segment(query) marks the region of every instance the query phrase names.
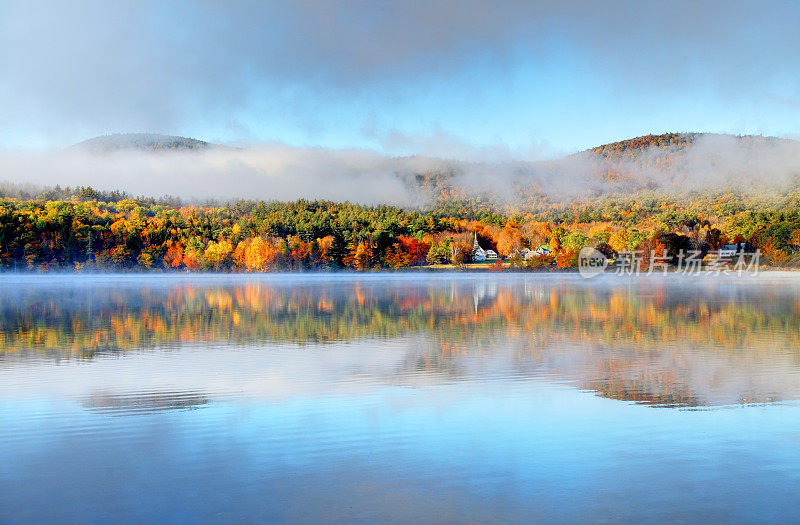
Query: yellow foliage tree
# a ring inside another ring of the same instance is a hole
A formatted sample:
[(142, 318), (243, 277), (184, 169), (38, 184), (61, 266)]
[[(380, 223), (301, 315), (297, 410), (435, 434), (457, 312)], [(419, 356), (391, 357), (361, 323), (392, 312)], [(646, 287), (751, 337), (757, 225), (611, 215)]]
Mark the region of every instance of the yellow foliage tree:
[(244, 259), (246, 268), (250, 271), (267, 271), (274, 261), (277, 254), (277, 251), (274, 245), (268, 241), (260, 237), (256, 237), (251, 239), (245, 250)]
[(319, 259), (323, 262), (327, 262), (330, 260), (329, 253), (331, 246), (333, 245), (334, 237), (330, 235), (322, 238), (318, 238), (317, 240)]
[(618, 230), (609, 235), (608, 243), (615, 251), (619, 252), (628, 250), (628, 246), (630, 238), (629, 233), (625, 230)]
[(228, 240), (223, 240), (218, 242), (210, 241), (205, 250), (204, 255), (207, 262), (215, 269), (220, 269), (228, 257), (233, 251), (233, 244)]
[(789, 244), (794, 245), (792, 246), (800, 247), (800, 229), (796, 229), (791, 232), (789, 240)]

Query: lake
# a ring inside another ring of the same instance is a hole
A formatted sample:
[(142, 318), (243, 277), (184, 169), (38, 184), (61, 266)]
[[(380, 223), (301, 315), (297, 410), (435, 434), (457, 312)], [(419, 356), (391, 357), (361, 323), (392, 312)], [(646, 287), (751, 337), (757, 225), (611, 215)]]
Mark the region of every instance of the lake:
[(757, 277), (599, 277), (588, 281), (571, 274), (159, 275), (0, 275), (0, 522), (409, 522), (779, 522), (800, 522), (800, 276), (765, 272)]

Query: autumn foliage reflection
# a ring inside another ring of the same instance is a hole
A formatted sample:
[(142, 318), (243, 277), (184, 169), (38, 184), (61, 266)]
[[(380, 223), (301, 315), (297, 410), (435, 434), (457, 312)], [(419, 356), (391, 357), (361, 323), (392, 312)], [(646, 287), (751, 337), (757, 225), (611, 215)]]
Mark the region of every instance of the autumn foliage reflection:
[[(98, 287), (79, 286), (50, 292), (21, 288), (0, 298), (0, 356), (33, 352), (59, 358), (71, 357), (90, 358), (98, 353), (173, 347), (190, 344), (216, 345), (311, 344), (411, 337), (423, 338), (426, 342), (415, 359), (415, 368), (458, 374), (456, 359), (513, 349), (515, 360), (528, 366), (544, 366), (606, 397), (658, 404), (698, 405), (700, 397), (687, 382), (686, 370), (702, 360), (722, 359), (726, 366), (750, 367), (755, 360), (787, 359), (791, 367), (800, 367), (800, 298), (779, 286), (726, 287), (678, 286), (658, 281), (636, 287), (584, 286), (574, 281), (517, 280), (391, 281), (368, 279), (338, 283), (334, 280), (283, 282), (276, 280), (185, 282), (166, 286)], [(762, 401), (766, 393), (740, 394), (741, 402)]]
[(745, 288), (736, 295), (677, 289), (661, 284), (642, 289), (580, 287), (568, 283), (526, 282), (489, 283), (380, 284), (373, 280), (340, 287), (333, 283), (291, 286), (262, 281), (220, 285), (191, 283), (118, 289), (80, 287), (63, 292), (21, 291), (0, 298), (2, 353), (34, 349), (87, 355), (103, 349), (124, 350), (143, 345), (170, 345), (196, 341), (217, 342), (261, 342), (316, 343), (374, 337), (392, 337), (419, 330), (435, 334), (447, 347), (468, 349), (484, 336), (501, 332), (518, 338), (531, 348), (569, 340), (607, 344), (631, 343), (646, 349), (675, 343), (732, 348), (749, 348), (766, 342), (793, 345), (800, 343), (800, 325), (795, 321), (800, 311), (800, 299), (780, 294), (778, 288), (751, 301)]

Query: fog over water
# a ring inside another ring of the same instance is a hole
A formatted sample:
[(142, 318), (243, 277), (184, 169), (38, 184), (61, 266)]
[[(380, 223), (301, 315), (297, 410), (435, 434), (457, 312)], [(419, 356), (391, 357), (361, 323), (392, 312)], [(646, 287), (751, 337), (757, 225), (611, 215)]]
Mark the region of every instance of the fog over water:
[[(49, 521), (53, 519), (227, 521), (233, 518), (283, 521), (420, 519), (447, 522), (475, 519), (580, 521), (601, 514), (612, 519), (662, 522), (711, 514), (735, 521), (797, 519), (795, 486), (800, 479), (798, 448), (800, 397), (800, 283), (794, 274), (769, 273), (756, 278), (660, 277), (582, 279), (576, 275), (194, 275), (0, 276), (0, 513), (13, 520)], [(651, 490), (655, 481), (671, 490)]]
[[(612, 276), (585, 283), (577, 276), (488, 278), (405, 278), (401, 276), (371, 276), (200, 277), (55, 277), (56, 289), (42, 289), (39, 277), (10, 277), (0, 309), (4, 323), (5, 363), (48, 368), (38, 357), (89, 358), (126, 354), (133, 374), (112, 375), (102, 362), (95, 377), (91, 367), (61, 368), (57, 380), (40, 386), (56, 395), (91, 396), (88, 386), (101, 391), (169, 390), (280, 398), (323, 393), (333, 386), (371, 388), (386, 382), (430, 383), (417, 367), (422, 362), (435, 363), (432, 380), (469, 380), (477, 373), (550, 376), (608, 396), (615, 387), (624, 389), (614, 394), (653, 403), (671, 403), (702, 406), (794, 399), (800, 392), (800, 357), (790, 349), (800, 335), (791, 320), (800, 303), (792, 274), (774, 274), (763, 278), (712, 279), (692, 278), (645, 279), (630, 291)], [(160, 374), (161, 361), (137, 354), (148, 348), (182, 352), (174, 358), (189, 359), (198, 366)], [(264, 344), (273, 348), (266, 381), (258, 365)], [(673, 379), (666, 385), (652, 375), (663, 372)], [(373, 343), (385, 346), (378, 354), (368, 350)], [(19, 385), (0, 386), (10, 396)], [(228, 359), (233, 346), (237, 358)], [(625, 362), (625, 369), (611, 372)]]
[[(0, 273), (0, 523), (656, 523), (800, 523), (800, 272), (768, 271), (797, 263), (797, 204), (800, 200), (800, 2), (579, 0), (236, 0), (0, 0), (0, 254), (9, 271)], [(586, 275), (568, 271), (577, 247), (589, 244), (606, 253), (641, 246), (652, 262), (682, 246), (714, 249), (745, 238), (768, 268), (757, 275), (721, 271), (722, 250), (702, 274)], [(502, 265), (460, 264), (473, 242), (509, 258)], [(404, 210), (320, 204), (270, 205), (236, 201), (294, 201), (299, 199), (397, 206)], [(554, 252), (519, 268), (521, 245)], [(324, 268), (341, 265), (336, 272), (258, 273), (268, 268)], [(430, 260), (454, 263), (417, 266), (430, 244)], [(213, 268), (249, 271), (215, 275), (194, 270)]]

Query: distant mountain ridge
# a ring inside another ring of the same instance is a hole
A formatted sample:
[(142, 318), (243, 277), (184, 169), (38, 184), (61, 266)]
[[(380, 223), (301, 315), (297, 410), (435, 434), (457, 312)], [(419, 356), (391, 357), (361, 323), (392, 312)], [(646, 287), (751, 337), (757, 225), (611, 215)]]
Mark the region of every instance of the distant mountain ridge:
[(696, 132), (680, 133), (671, 132), (656, 135), (651, 134), (618, 141), (593, 147), (577, 154), (590, 154), (606, 158), (620, 158), (627, 155), (633, 155), (644, 150), (655, 147), (665, 149), (681, 150), (689, 147), (696, 142), (698, 138), (704, 136), (713, 134)]
[(700, 140), (733, 140), (744, 145), (785, 144), (798, 143), (794, 140), (776, 137), (757, 135), (739, 135), (701, 132), (669, 132), (667, 133), (646, 135), (614, 142), (590, 148), (580, 152), (575, 155), (589, 155), (614, 161), (627, 160), (633, 159), (645, 151), (664, 150), (674, 153), (680, 153), (689, 149)]
[(778, 174), (782, 170), (787, 172), (793, 165), (795, 173), (800, 173), (800, 142), (792, 139), (757, 135), (739, 135), (712, 133), (685, 132), (642, 136), (602, 145), (574, 154), (571, 158), (588, 161), (591, 170), (601, 179), (607, 181), (638, 181), (638, 186), (649, 187), (662, 187), (676, 190), (693, 186), (701, 179), (713, 180), (714, 185), (737, 182), (753, 181), (760, 178), (767, 183), (786, 178), (787, 173)]
[[(798, 142), (791, 139), (757, 135), (739, 135), (697, 132), (669, 132), (660, 134), (650, 134), (600, 145), (575, 153), (568, 156), (588, 156), (614, 161), (634, 159), (644, 151), (657, 149), (666, 150), (672, 153), (678, 153), (690, 149), (698, 140), (706, 138), (733, 139), (743, 143), (761, 144), (778, 143), (791, 143)], [(132, 149), (146, 151), (179, 150), (202, 150), (224, 146), (189, 137), (149, 133), (116, 133), (90, 138), (73, 145), (72, 148), (103, 152)]]
[(757, 191), (789, 185), (800, 187), (800, 142), (791, 139), (754, 135), (745, 136), (711, 133), (685, 132), (646, 135), (602, 145), (551, 160), (509, 163), (479, 168), (477, 176), (469, 174), (470, 164), (463, 163), (451, 169), (432, 170), (406, 177), (406, 183), (442, 201), (477, 198), (521, 205), (521, 209), (535, 208), (553, 200), (562, 201), (597, 197), (603, 195), (628, 195), (641, 191), (662, 191), (675, 194), (712, 189), (730, 191)]
[(94, 137), (75, 144), (71, 148), (89, 151), (93, 153), (104, 153), (127, 150), (150, 151), (148, 152), (191, 150), (206, 150), (216, 145), (197, 139), (179, 136), (144, 133), (121, 133)]
[[(629, 194), (644, 190), (658, 190), (674, 194), (710, 189), (751, 192), (760, 189), (800, 185), (800, 142), (790, 139), (752, 135), (747, 136), (694, 132), (673, 132), (647, 135), (601, 145), (552, 160), (519, 161), (486, 163), (439, 158), (401, 157), (383, 159), (375, 152), (377, 168), (363, 168), (360, 162), (349, 162), (347, 152), (308, 164), (301, 174), (326, 184), (353, 183), (347, 174), (364, 169), (376, 178), (386, 176), (385, 185), (395, 184), (399, 180), (403, 190), (413, 202), (434, 200), (449, 201), (471, 199), (516, 203), (529, 208), (542, 202), (596, 197), (605, 194)], [(158, 152), (249, 151), (186, 137), (143, 133), (102, 135), (76, 144), (73, 148), (99, 154), (120, 151)], [(220, 182), (240, 168), (238, 158), (223, 156), (216, 160), (231, 160), (236, 162), (220, 162), (212, 169), (220, 171)], [(249, 153), (248, 159), (271, 155), (271, 149), (255, 147)], [(286, 146), (282, 152), (299, 157), (306, 152), (302, 149)], [(290, 185), (298, 169), (306, 164), (299, 160), (286, 182)], [(208, 160), (198, 155), (199, 163)]]

